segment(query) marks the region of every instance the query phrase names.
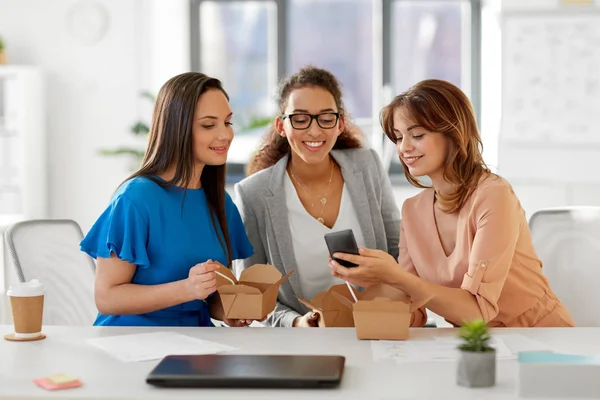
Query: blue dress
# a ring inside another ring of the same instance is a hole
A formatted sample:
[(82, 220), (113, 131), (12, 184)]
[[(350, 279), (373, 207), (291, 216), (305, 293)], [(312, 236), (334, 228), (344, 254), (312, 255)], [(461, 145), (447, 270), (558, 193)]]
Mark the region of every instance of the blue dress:
[[(80, 245), (82, 250), (94, 258), (110, 258), (112, 252), (119, 258), (137, 266), (130, 283), (144, 285), (157, 285), (187, 279), (190, 267), (210, 259), (227, 265), (228, 258), (220, 243), (211, 219), (209, 206), (203, 189), (188, 189), (184, 196), (184, 189), (177, 187), (164, 188), (149, 178), (137, 177), (124, 183), (114, 195), (109, 206), (94, 224)], [(141, 315), (98, 315), (94, 325), (99, 326), (213, 326), (206, 301), (196, 300)], [(225, 206), (233, 259), (243, 259), (253, 255), (253, 249), (247, 237), (240, 214), (228, 193)]]

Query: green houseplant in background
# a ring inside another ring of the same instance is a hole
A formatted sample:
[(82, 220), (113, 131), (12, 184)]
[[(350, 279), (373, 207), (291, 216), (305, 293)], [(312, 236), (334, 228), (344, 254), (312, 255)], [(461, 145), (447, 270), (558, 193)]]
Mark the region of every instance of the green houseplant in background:
[(250, 130), (265, 127), (269, 125), (273, 119), (273, 117), (251, 117), (247, 125), (246, 125), (241, 129), (246, 130)]
[(0, 38), (0, 65), (5, 64), (6, 64), (7, 60), (6, 52), (5, 51), (5, 44), (1, 36)]
[[(122, 146), (114, 148), (100, 150), (100, 154), (106, 156), (124, 156), (131, 158), (131, 170), (137, 170), (141, 165), (145, 152), (145, 148), (137, 147)], [(272, 117), (252, 116), (240, 128), (235, 130), (235, 134), (254, 134), (262, 128), (267, 126), (271, 123)], [(150, 131), (150, 124), (140, 119), (132, 125), (129, 130), (134, 136), (146, 138)], [(235, 179), (236, 171), (236, 168), (240, 170), (238, 175), (245, 175), (243, 167), (236, 164), (229, 164)], [(154, 95), (147, 91), (139, 93), (142, 97), (150, 101), (154, 104), (156, 99)], [(236, 177), (240, 180), (244, 176)]]
[(487, 387), (494, 386), (495, 382), (496, 368), (496, 350), (488, 344), (491, 338), (486, 322), (480, 319), (474, 321), (468, 322), (461, 326), (459, 335), (463, 342), (459, 347), (460, 352), (460, 356), (457, 373), (457, 384), (461, 386), (470, 387)]
[[(118, 148), (106, 149), (101, 149), (99, 154), (106, 156), (124, 156), (129, 157), (132, 161), (132, 169), (137, 170), (141, 165), (145, 152), (145, 148), (133, 147), (116, 147)], [(131, 133), (137, 137), (145, 137), (149, 134), (150, 128), (149, 123), (142, 120), (139, 120), (132, 125), (129, 130)], [(141, 97), (150, 100), (154, 105), (155, 97), (151, 92), (146, 91), (140, 93)]]

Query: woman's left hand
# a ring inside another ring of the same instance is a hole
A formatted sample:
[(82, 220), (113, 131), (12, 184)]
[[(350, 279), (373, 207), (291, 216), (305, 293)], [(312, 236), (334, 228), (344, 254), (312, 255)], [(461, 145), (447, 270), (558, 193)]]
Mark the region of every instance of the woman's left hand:
[(355, 255), (343, 253), (336, 253), (332, 256), (339, 259), (351, 262), (358, 265), (358, 267), (347, 268), (341, 265), (334, 260), (330, 260), (329, 265), (332, 270), (332, 275), (352, 283), (363, 287), (367, 287), (379, 283), (393, 283), (395, 275), (404, 271), (398, 264), (393, 257), (384, 251), (360, 248), (359, 255)]

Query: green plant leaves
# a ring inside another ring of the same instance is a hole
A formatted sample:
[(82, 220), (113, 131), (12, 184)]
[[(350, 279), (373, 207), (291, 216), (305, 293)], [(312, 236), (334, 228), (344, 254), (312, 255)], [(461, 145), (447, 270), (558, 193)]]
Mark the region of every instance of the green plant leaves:
[(249, 130), (257, 128), (264, 127), (269, 125), (273, 119), (272, 117), (253, 117), (248, 121), (249, 122), (240, 129), (245, 130)]
[(495, 350), (488, 344), (491, 337), (487, 325), (481, 318), (464, 324), (460, 327), (459, 336), (466, 342), (459, 346), (460, 350), (475, 352), (489, 352)]
[(133, 125), (130, 129), (133, 134), (138, 135), (146, 135), (150, 132), (150, 128), (146, 123), (139, 121)]

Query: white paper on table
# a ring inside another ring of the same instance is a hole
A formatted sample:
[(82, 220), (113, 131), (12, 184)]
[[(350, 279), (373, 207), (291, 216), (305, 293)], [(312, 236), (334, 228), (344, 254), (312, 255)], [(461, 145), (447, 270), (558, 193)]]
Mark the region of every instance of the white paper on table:
[(100, 349), (123, 362), (134, 362), (161, 359), (168, 355), (191, 355), (214, 354), (222, 352), (237, 350), (233, 347), (188, 336), (172, 332), (155, 332), (151, 333), (135, 334), (87, 339), (87, 343)]
[[(490, 341), (490, 345), (496, 349), (498, 359), (513, 358), (517, 358), (519, 352), (528, 351), (552, 351), (552, 349), (547, 345), (524, 335), (515, 333), (501, 334), (494, 333)], [(449, 341), (454, 342), (457, 346), (461, 344), (461, 339), (454, 337), (439, 337), (435, 340), (442, 341)]]
[[(457, 337), (436, 337), (434, 341), (440, 344), (440, 349), (445, 349), (448, 353), (438, 358), (443, 359), (447, 358), (451, 360), (457, 359), (460, 353), (458, 347), (465, 341)], [(493, 335), (488, 344), (496, 350), (496, 359), (515, 359), (517, 355), (511, 351), (502, 338), (498, 335)]]
[(512, 333), (508, 334), (496, 334), (494, 337), (498, 338), (503, 340), (513, 354), (517, 354), (524, 351), (553, 351), (553, 349), (549, 346), (544, 343), (531, 339), (525, 335), (519, 334), (515, 334)]
[(385, 360), (392, 359), (402, 356), (401, 351), (403, 342), (395, 341), (373, 340), (371, 342), (371, 346), (373, 361), (378, 362)]
[[(371, 344), (374, 362), (391, 359), (398, 363), (440, 362), (455, 361), (459, 358), (459, 354), (458, 346), (462, 343), (461, 339), (452, 337), (442, 337), (431, 340), (387, 341), (372, 341)], [(501, 338), (493, 337), (490, 341), (490, 346), (496, 348), (496, 355), (497, 359), (513, 359), (517, 356), (509, 349)]]
[[(409, 341), (398, 341), (376, 340), (372, 340), (371, 345), (373, 360), (376, 362), (387, 360), (392, 360), (402, 362), (406, 360), (409, 355), (406, 351), (406, 346)], [(423, 346), (432, 345), (434, 341), (433, 339), (416, 340), (418, 346)]]

